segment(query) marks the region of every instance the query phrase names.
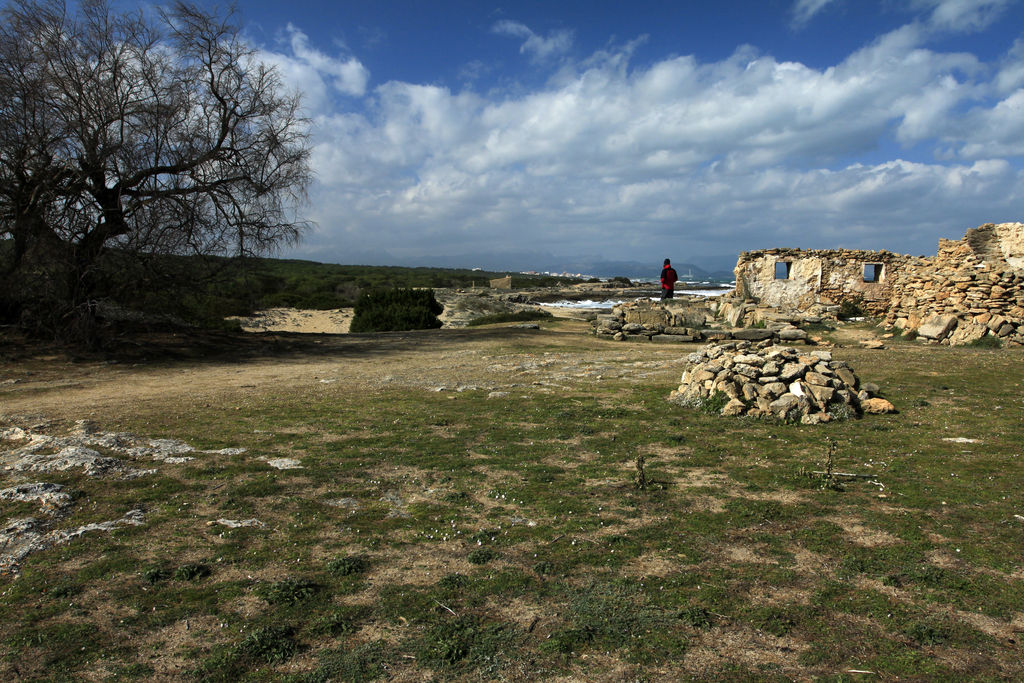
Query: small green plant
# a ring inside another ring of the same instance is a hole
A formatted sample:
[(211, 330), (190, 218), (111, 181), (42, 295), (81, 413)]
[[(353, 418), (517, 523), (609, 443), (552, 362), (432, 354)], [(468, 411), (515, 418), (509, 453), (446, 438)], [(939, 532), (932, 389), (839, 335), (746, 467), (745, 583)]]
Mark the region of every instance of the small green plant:
[(939, 645), (946, 642), (949, 638), (948, 633), (945, 629), (935, 624), (917, 621), (912, 621), (904, 627), (902, 631), (904, 635), (921, 645)]
[(176, 580), (191, 581), (207, 577), (211, 574), (211, 570), (207, 565), (194, 563), (180, 565), (174, 572), (174, 577)]
[(635, 461), (636, 471), (634, 486), (637, 490), (646, 490), (648, 486), (648, 482), (645, 470), (645, 457), (642, 455), (638, 455)]
[(150, 567), (143, 570), (142, 575), (143, 580), (152, 585), (171, 577), (171, 572), (165, 568), (161, 567)]
[(789, 633), (796, 625), (795, 620), (783, 609), (772, 607), (763, 607), (755, 610), (751, 616), (751, 623), (756, 628), (776, 636), (781, 637)]
[(555, 573), (556, 568), (553, 562), (547, 561), (541, 561), (534, 565), (534, 571), (540, 575), (550, 575)]
[(267, 626), (258, 629), (249, 634), (238, 646), (239, 653), (270, 663), (282, 662), (292, 657), (299, 647), (294, 638), (294, 631), (291, 627), (283, 626)]
[(330, 681), (371, 681), (384, 677), (387, 672), (387, 665), (394, 656), (394, 647), (385, 641), (379, 640), (352, 647), (346, 644), (320, 655), (320, 664), (317, 669), (304, 677), (297, 679), (306, 683), (326, 683)]
[(361, 556), (346, 556), (331, 560), (328, 564), (328, 570), (333, 574), (340, 576), (350, 576), (365, 573), (369, 568), (369, 563), (365, 557)]
[(826, 437), (827, 449), (825, 474), (823, 476), (822, 488), (838, 491), (844, 491), (845, 489), (842, 484), (836, 477), (833, 471), (833, 463), (834, 457), (837, 447), (837, 443), (834, 439)]
[(685, 623), (694, 628), (701, 629), (709, 628), (711, 624), (711, 613), (705, 608), (698, 606), (690, 606), (680, 611), (679, 618)]
[(463, 588), (469, 584), (469, 578), (463, 574), (459, 573), (449, 573), (440, 579), (437, 584), (439, 588), (446, 590), (455, 590)]
[(433, 667), (451, 668), (494, 663), (503, 653), (513, 651), (517, 637), (516, 631), (504, 623), (488, 623), (474, 615), (464, 615), (453, 618), (446, 618), (431, 625), (418, 643), (415, 649), (417, 660)]
[(496, 552), (489, 548), (483, 547), (471, 551), (467, 556), (467, 560), (472, 564), (481, 565), (486, 564), (492, 560), (497, 556)]
[(259, 588), (257, 593), (269, 603), (274, 604), (293, 604), (307, 600), (315, 595), (319, 588), (315, 583), (307, 579), (284, 579)]
[(360, 621), (365, 617), (369, 610), (363, 606), (345, 606), (333, 610), (317, 618), (311, 626), (314, 633), (336, 636), (351, 634), (358, 630)]
[(698, 400), (693, 406), (701, 412), (710, 415), (720, 415), (722, 410), (729, 401), (728, 395), (723, 392), (719, 391), (714, 394), (706, 398)]

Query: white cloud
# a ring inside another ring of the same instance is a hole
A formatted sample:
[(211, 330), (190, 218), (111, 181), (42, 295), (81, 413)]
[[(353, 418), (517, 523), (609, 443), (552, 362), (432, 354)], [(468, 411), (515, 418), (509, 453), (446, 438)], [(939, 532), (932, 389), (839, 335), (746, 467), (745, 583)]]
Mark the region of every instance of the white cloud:
[[(310, 216), (322, 226), (306, 247), (313, 258), (338, 258), (356, 251), (430, 262), (440, 254), (510, 252), (531, 244), (562, 255), (587, 251), (609, 258), (640, 258), (677, 243), (695, 254), (774, 246), (885, 248), (920, 253), (934, 251), (936, 234), (953, 237), (982, 222), (1014, 219), (1024, 197), (1023, 177), (1007, 158), (1024, 157), (1024, 48), (1017, 47), (994, 69), (967, 53), (941, 53), (924, 48), (928, 27), (915, 23), (883, 36), (830, 68), (818, 69), (741, 47), (725, 60), (704, 63), (692, 56), (670, 57), (643, 67), (630, 68), (630, 46), (604, 51), (583, 62), (566, 64), (545, 87), (528, 93), (453, 91), (445, 87), (391, 81), (366, 93), (364, 109), (318, 117), (313, 162), (319, 173)], [(291, 55), (281, 57), (305, 83), (338, 89), (340, 59), (329, 59), (293, 37)], [(960, 161), (892, 159), (899, 143)], [(535, 35), (523, 25), (508, 21), (502, 31), (528, 40)]]
[(929, 24), (936, 28), (953, 31), (976, 31), (986, 27), (996, 20), (1005, 8), (1010, 4), (1010, 0), (912, 0), (913, 7), (930, 11)]
[(799, 28), (805, 25), (828, 5), (836, 1), (834, 0), (796, 0), (791, 12), (794, 27)]
[(335, 93), (358, 98), (365, 95), (370, 73), (356, 57), (333, 57), (311, 46), (307, 35), (290, 23), (286, 28), (288, 43), (288, 53), (264, 50), (260, 54), (261, 59), (276, 66), (282, 75), (286, 85), (303, 93), (304, 103), (308, 111), (314, 112), (329, 111), (333, 106), (333, 97)]
[(520, 53), (525, 54), (538, 61), (544, 61), (565, 54), (572, 47), (573, 35), (571, 31), (565, 30), (552, 31), (546, 38), (538, 35), (525, 25), (519, 22), (508, 20), (503, 20), (494, 24), (492, 31), (496, 34), (525, 39), (520, 48)]

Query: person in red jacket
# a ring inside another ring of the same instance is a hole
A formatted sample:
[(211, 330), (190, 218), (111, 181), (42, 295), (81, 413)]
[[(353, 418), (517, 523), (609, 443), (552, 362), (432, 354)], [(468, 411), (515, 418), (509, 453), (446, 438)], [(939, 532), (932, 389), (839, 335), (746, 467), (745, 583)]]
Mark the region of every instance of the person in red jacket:
[(666, 258), (661, 272), (662, 300), (673, 298), (675, 284), (678, 280), (678, 276), (675, 270), (670, 263), (670, 259)]

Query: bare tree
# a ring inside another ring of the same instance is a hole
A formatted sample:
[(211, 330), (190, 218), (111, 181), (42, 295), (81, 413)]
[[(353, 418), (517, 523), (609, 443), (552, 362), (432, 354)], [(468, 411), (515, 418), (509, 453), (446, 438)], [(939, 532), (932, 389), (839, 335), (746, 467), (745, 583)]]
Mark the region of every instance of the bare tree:
[(255, 255), (298, 239), (305, 225), (291, 211), (310, 183), (308, 123), (300, 114), (298, 95), (287, 92), (275, 70), (261, 62), (230, 20), (181, 1), (156, 14), (114, 12), (106, 0), (83, 0), (74, 14), (59, 0), (12, 0), (0, 14), (0, 239), (6, 240), (0, 273), (8, 293), (16, 293), (21, 305), (51, 326), (73, 331), (91, 325), (104, 274), (101, 265), (104, 254), (184, 254)]

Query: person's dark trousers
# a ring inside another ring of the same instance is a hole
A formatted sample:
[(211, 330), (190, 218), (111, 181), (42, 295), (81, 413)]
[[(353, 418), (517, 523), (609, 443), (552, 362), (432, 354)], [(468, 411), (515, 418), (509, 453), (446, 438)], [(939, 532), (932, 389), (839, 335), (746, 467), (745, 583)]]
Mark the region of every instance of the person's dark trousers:
[(662, 300), (674, 298), (674, 291), (671, 289), (662, 288)]

